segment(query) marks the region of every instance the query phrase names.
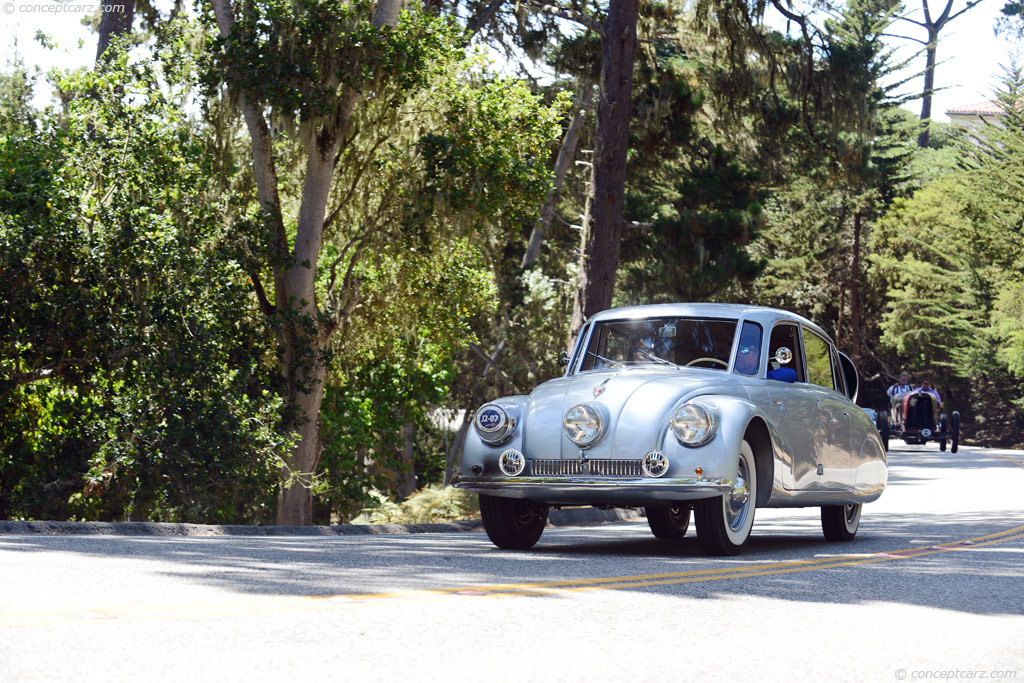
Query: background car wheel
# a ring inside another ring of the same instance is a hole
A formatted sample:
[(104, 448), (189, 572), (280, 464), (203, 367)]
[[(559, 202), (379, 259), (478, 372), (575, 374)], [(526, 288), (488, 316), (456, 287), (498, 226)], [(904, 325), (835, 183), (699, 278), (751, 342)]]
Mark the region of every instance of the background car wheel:
[[(940, 431), (944, 434), (948, 434), (949, 430), (949, 426), (948, 419), (945, 413), (943, 413), (940, 420)], [(947, 446), (947, 438), (943, 438), (939, 440), (939, 447), (940, 451), (945, 451)]]
[(879, 426), (879, 430), (883, 446), (885, 452), (889, 451), (890, 430), (888, 420), (884, 418), (881, 418)]
[(522, 499), (505, 498), (481, 494), (479, 500), (482, 520), (488, 537), (497, 546), (504, 549), (528, 549), (535, 545), (547, 524), (549, 506)]
[(855, 536), (859, 527), (862, 509), (862, 504), (849, 505), (827, 506), (821, 507), (821, 519), (823, 532), (827, 541), (834, 542), (844, 542), (851, 541)]
[(958, 449), (960, 432), (960, 415), (958, 411), (953, 411), (951, 418), (951, 447), (950, 449), (951, 453), (957, 453)]
[(755, 463), (751, 448), (745, 439), (740, 448), (737, 472), (732, 491), (721, 496), (695, 501), (694, 506), (698, 539), (705, 553), (712, 556), (735, 555), (741, 552), (749, 538), (754, 518), (757, 488)]
[(649, 507), (645, 508), (648, 523), (655, 537), (659, 539), (670, 540), (683, 538), (687, 532), (690, 523), (691, 509), (689, 505), (680, 504), (669, 507)]

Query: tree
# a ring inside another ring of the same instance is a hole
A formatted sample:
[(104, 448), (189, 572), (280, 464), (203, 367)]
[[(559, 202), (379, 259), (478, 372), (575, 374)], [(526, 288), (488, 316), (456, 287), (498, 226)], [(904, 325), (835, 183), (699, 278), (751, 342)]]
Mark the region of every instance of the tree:
[(0, 359), (0, 497), (3, 515), (215, 521), (262, 520), (283, 440), (276, 430), (279, 404), (260, 360), (266, 329), (252, 316), (245, 276), (238, 266), (235, 242), (226, 235), (221, 221), (222, 197), (212, 190), (202, 143), (182, 112), (181, 97), (195, 88), (193, 61), (186, 47), (188, 28), (177, 24), (164, 60), (131, 60), (115, 46), (96, 71), (61, 77), (62, 107), (24, 121), (6, 121), (0, 136), (0, 346), (5, 350)]
[(1024, 90), (1020, 68), (1010, 67), (1001, 97), (1008, 114), (997, 124), (988, 124), (966, 133), (959, 143), (961, 170), (932, 182), (907, 199), (896, 202), (874, 237), (876, 253), (872, 258), (877, 273), (886, 286), (887, 311), (882, 319), (883, 340), (914, 365), (939, 371), (961, 398), (960, 409), (985, 417), (966, 424), (973, 437), (994, 443), (1017, 444), (1024, 419), (1024, 396), (1020, 360), (1024, 356), (1020, 321), (1021, 269), (1024, 264), (1024, 211), (1021, 158), (1024, 153), (1024, 122), (1015, 104)]
[[(266, 241), (257, 249), (263, 265), (254, 267), (253, 280), (263, 311), (275, 321), (287, 404), (298, 440), (283, 469), (278, 518), (284, 524), (310, 524), (312, 512), (311, 488), (320, 459), (319, 414), (335, 334), (348, 335), (354, 314), (364, 300), (362, 269), (372, 266), (374, 254), (427, 245), (436, 234), (457, 234), (514, 207), (489, 201), (488, 192), (500, 186), (504, 191), (490, 195), (510, 200), (518, 191), (531, 197), (531, 206), (538, 204), (549, 184), (528, 173), (518, 178), (486, 174), (503, 169), (534, 168), (538, 153), (535, 136), (505, 137), (499, 167), (458, 163), (474, 150), (467, 137), (451, 140), (422, 131), (420, 148), (407, 146), (416, 118), (405, 106), (415, 94), (431, 92), (461, 55), (461, 37), (455, 26), (419, 11), (403, 12), (395, 21), (397, 4), (388, 0), (373, 7), (364, 3), (340, 5), (319, 0), (275, 1), (245, 6), (237, 17), (227, 0), (214, 0), (213, 9), (220, 36), (211, 49), (216, 62), (209, 76), (211, 87), (225, 82), (237, 98), (249, 133), (260, 220), (265, 227)], [(508, 135), (547, 128), (533, 117), (539, 110), (533, 105), (510, 109), (519, 119)], [(287, 163), (297, 160), (301, 191), (289, 198)], [(463, 102), (461, 126), (472, 132), (475, 103)], [(273, 285), (269, 297), (262, 286), (262, 275), (268, 271)], [(293, 202), (298, 206), (293, 218), (287, 213)]]
[(610, 0), (601, 40), (601, 78), (599, 87), (591, 185), (587, 197), (573, 315), (570, 325), (570, 339), (574, 340), (585, 321), (592, 315), (611, 306), (622, 233), (634, 59), (639, 0)]
[(964, 6), (954, 12), (954, 0), (947, 0), (940, 13), (934, 17), (928, 0), (922, 0), (923, 21), (904, 16), (900, 18), (925, 30), (926, 39), (903, 36), (898, 37), (914, 41), (924, 46), (926, 60), (924, 72), (924, 85), (921, 96), (922, 102), (920, 118), (922, 126), (918, 139), (918, 147), (925, 148), (929, 146), (930, 129), (932, 114), (932, 101), (935, 90), (935, 72), (937, 64), (938, 44), (940, 35), (949, 24), (983, 1), (981, 0), (968, 0)]

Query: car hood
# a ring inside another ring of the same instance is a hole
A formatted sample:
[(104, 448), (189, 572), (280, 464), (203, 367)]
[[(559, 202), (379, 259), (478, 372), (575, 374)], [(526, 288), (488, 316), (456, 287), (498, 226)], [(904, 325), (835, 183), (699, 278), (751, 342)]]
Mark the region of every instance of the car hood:
[[(523, 446), (530, 459), (579, 459), (580, 448), (562, 433), (562, 420), (566, 411), (573, 406), (584, 402), (597, 406), (605, 413), (608, 422), (604, 437), (586, 451), (589, 458), (637, 459), (653, 448), (661, 448), (671, 414), (680, 403), (694, 396), (709, 393), (736, 393), (738, 376), (721, 371), (701, 369), (649, 368), (645, 367), (583, 373), (549, 381), (537, 387), (527, 399), (523, 407)], [(726, 390), (725, 385), (732, 385), (731, 390)]]

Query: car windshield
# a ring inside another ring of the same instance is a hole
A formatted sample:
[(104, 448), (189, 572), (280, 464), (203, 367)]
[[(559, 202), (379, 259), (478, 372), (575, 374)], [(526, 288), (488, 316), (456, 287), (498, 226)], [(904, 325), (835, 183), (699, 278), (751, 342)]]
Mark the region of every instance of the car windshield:
[(657, 365), (688, 366), (723, 370), (727, 368), (737, 321), (731, 320), (667, 317), (633, 320), (596, 322), (579, 370), (588, 370), (637, 365)]

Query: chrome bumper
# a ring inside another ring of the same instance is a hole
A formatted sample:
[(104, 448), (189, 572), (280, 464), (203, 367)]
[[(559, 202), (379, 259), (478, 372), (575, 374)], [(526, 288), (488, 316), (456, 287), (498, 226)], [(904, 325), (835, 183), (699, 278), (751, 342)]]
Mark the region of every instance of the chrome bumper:
[(523, 498), (551, 504), (640, 504), (702, 499), (720, 495), (732, 489), (732, 480), (722, 479), (677, 478), (673, 479), (639, 478), (620, 479), (601, 477), (475, 476), (454, 476), (452, 482), (454, 487), (475, 493), (510, 498)]

